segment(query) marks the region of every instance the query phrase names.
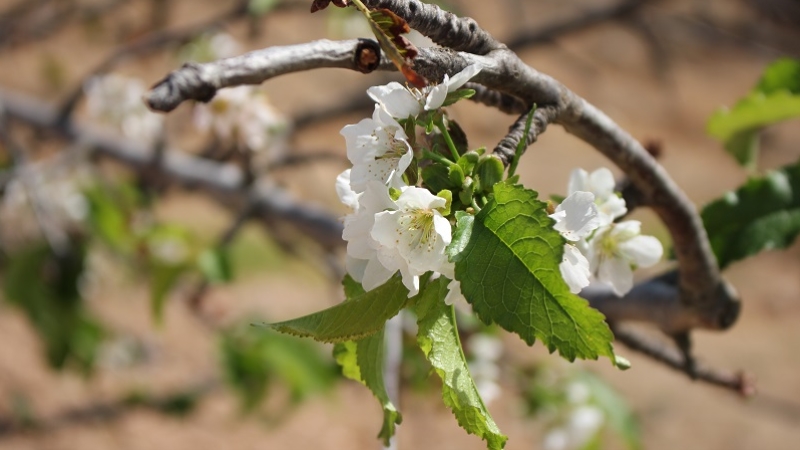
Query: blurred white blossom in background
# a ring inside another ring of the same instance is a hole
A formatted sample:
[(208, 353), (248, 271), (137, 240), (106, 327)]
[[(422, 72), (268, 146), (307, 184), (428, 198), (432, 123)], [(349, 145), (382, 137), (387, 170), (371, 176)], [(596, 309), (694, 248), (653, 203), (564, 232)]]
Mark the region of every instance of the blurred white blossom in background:
[(263, 92), (252, 86), (240, 86), (232, 88), (220, 89), (212, 100), (206, 104), (197, 103), (195, 107), (194, 123), (199, 130), (209, 130), (221, 143), (233, 146), (238, 150), (260, 153), (269, 160), (279, 157), (285, 153), (287, 139), (290, 128), (288, 119), (274, 108)]
[(148, 145), (154, 145), (160, 137), (164, 127), (164, 116), (150, 111), (145, 105), (142, 99), (147, 89), (144, 83), (140, 80), (123, 76), (118, 74), (108, 74), (91, 78), (84, 86), (86, 95), (89, 116), (95, 120), (112, 126), (119, 130), (126, 138)]

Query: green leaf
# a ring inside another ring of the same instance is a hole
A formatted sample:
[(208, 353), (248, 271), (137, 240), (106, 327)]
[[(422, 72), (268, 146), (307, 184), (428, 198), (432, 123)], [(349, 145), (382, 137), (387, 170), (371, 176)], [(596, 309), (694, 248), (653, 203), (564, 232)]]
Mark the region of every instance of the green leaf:
[(759, 145), (759, 130), (748, 129), (736, 133), (729, 138), (724, 144), (726, 151), (735, 158), (740, 165), (751, 170), (755, 170), (758, 155)]
[(558, 350), (562, 357), (570, 361), (576, 358), (593, 359), (606, 355), (614, 362), (612, 343), (613, 336), (600, 312), (590, 307), (586, 301), (570, 292), (560, 273), (558, 266), (562, 259), (565, 241), (553, 227), (553, 220), (547, 215), (545, 202), (537, 200), (537, 192), (500, 182), (495, 187), (494, 196), (476, 216), (469, 241), (463, 251), (455, 257), (455, 276), (461, 283), (462, 292), (480, 319), (487, 324), (496, 323), (508, 331), (516, 333), (530, 346), (539, 338), (551, 352)]
[(99, 237), (114, 250), (124, 254), (133, 254), (136, 247), (136, 237), (129, 226), (133, 212), (140, 202), (137, 193), (126, 185), (120, 185), (110, 189), (101, 186), (97, 186), (87, 189), (84, 193), (89, 205), (88, 221), (95, 235)]
[(23, 312), (42, 341), (47, 361), (53, 369), (75, 368), (85, 375), (91, 374), (98, 349), (105, 335), (104, 329), (86, 310), (78, 288), (79, 279), (83, 272), (85, 255), (82, 243), (74, 241), (65, 255), (55, 255), (46, 243), (38, 242), (9, 254), (3, 274), (4, 299)]
[(723, 109), (714, 113), (707, 124), (707, 130), (710, 135), (722, 141), (726, 150), (742, 165), (754, 170), (756, 162), (758, 145), (758, 132), (765, 126), (795, 117), (800, 116), (800, 60), (785, 58), (776, 61), (766, 68), (764, 73), (753, 91), (743, 98), (731, 109)]
[(756, 92), (749, 95), (741, 100), (730, 110), (720, 110), (714, 113), (708, 123), (707, 130), (710, 135), (724, 142), (728, 141), (735, 135), (744, 131), (755, 129), (800, 115), (800, 95), (796, 95), (786, 90), (782, 90), (767, 94)]
[(710, 203), (703, 210), (701, 215), (713, 249), (721, 269), (731, 263), (768, 249), (789, 247), (800, 232), (800, 160), (796, 163), (768, 173), (764, 177), (752, 178), (737, 190), (726, 194), (721, 198)]
[(251, 411), (268, 395), (270, 385), (277, 381), (288, 386), (294, 404), (313, 394), (331, 388), (336, 375), (333, 364), (325, 360), (315, 344), (294, 337), (281, 335), (266, 329), (253, 327), (248, 323), (230, 328), (221, 334), (220, 345), (221, 357), (227, 383), (239, 394), (244, 412)]
[(396, 428), (402, 421), (402, 416), (397, 410), (389, 398), (385, 388), (383, 377), (384, 347), (384, 328), (377, 332), (367, 337), (354, 341), (349, 341), (338, 343), (334, 346), (334, 356), (337, 362), (342, 368), (343, 374), (349, 378), (359, 382), (366, 386), (381, 404), (383, 411), (383, 422), (378, 437), (382, 439), (385, 446), (389, 446), (391, 437), (395, 434)]
[(419, 345), (442, 381), (442, 394), (445, 405), (452, 410), (460, 426), (470, 434), (474, 434), (486, 441), (488, 449), (502, 449), (507, 439), (500, 431), (487, 410), (479, 394), (468, 368), (460, 342), (453, 307), (445, 304), (443, 300), (447, 292), (448, 279), (442, 277), (428, 283), (415, 305), (419, 328), (417, 337)]
[(229, 252), (226, 247), (215, 247), (207, 249), (200, 254), (197, 260), (197, 264), (200, 271), (209, 282), (216, 283), (223, 283), (231, 281), (233, 276)]
[(757, 91), (767, 94), (782, 90), (786, 90), (796, 95), (800, 95), (800, 60), (788, 58), (782, 58), (777, 60), (768, 66), (763, 75), (756, 88)]
[(191, 268), (191, 262), (195, 259), (192, 255), (193, 237), (189, 231), (179, 226), (159, 224), (148, 230), (144, 240), (147, 250), (147, 266), (150, 277), (151, 311), (157, 324), (161, 324), (163, 319), (163, 308), (168, 294), (185, 273)]
[(356, 283), (348, 275), (344, 282), (346, 293), (359, 293), (353, 296), (348, 296), (347, 301), (321, 311), (295, 319), (267, 325), (277, 331), (303, 337), (310, 337), (318, 341), (327, 342), (338, 342), (357, 339), (371, 335), (382, 329), (386, 321), (396, 315), (408, 302), (408, 291), (403, 285), (399, 276), (394, 276), (383, 285), (368, 292), (360, 292), (352, 285)]
[(474, 216), (463, 211), (458, 211), (455, 213), (456, 223), (456, 227), (451, 242), (446, 249), (450, 262), (455, 262), (460, 256), (470, 241), (475, 217)]

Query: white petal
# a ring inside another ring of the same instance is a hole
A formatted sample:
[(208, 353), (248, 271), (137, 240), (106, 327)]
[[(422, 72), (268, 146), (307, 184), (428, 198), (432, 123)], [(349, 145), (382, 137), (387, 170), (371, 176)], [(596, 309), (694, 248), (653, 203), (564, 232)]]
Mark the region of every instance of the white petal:
[(369, 291), (386, 283), (391, 277), (395, 271), (386, 268), (379, 262), (377, 258), (374, 258), (369, 260), (366, 266), (363, 277), (362, 285), (365, 291)]
[[(554, 228), (562, 234), (566, 240), (576, 241), (586, 236), (598, 227), (599, 223), (597, 207), (594, 203), (594, 195), (589, 192), (579, 191), (568, 196), (557, 208), (556, 213), (549, 216), (557, 221)], [(562, 211), (565, 214), (557, 214)]]
[(353, 279), (360, 283), (362, 282), (368, 261), (363, 259), (359, 259), (352, 257), (348, 254), (346, 257), (345, 266), (348, 274), (350, 274)]
[(460, 282), (454, 279), (452, 279), (447, 286), (448, 290), (444, 300), (445, 304), (449, 305), (453, 305), (458, 302), (464, 300), (462, 301), (467, 302), (461, 291)]
[(427, 189), (410, 186), (403, 189), (401, 194), (396, 202), (398, 208), (402, 210), (419, 209), (430, 209), (443, 208), (446, 204), (446, 200), (433, 194)]
[[(426, 96), (425, 109), (429, 111), (437, 109), (441, 107), (446, 99), (448, 88), (446, 84), (442, 84), (431, 87)], [(447, 76), (445, 76), (445, 80), (447, 80)]]
[(578, 191), (588, 191), (589, 189), (587, 185), (588, 173), (584, 170), (580, 168), (575, 169), (571, 172), (568, 184), (568, 194), (570, 195)]
[(633, 275), (629, 262), (621, 258), (614, 257), (601, 260), (598, 271), (598, 279), (602, 282), (608, 284), (617, 295), (622, 296), (626, 294), (633, 287)]
[(448, 92), (453, 92), (461, 87), (472, 78), (476, 75), (482, 70), (482, 66), (479, 64), (473, 64), (468, 66), (460, 72), (448, 80), (446, 78), (444, 84), (446, 84), (448, 88)]
[(442, 242), (445, 246), (449, 245), (452, 239), (452, 227), (449, 221), (437, 211), (435, 211), (433, 219), (434, 223), (434, 228), (437, 235), (441, 238)]
[(615, 182), (612, 172), (608, 169), (603, 167), (592, 172), (589, 176), (590, 189), (595, 195), (595, 196), (603, 201), (613, 194)]
[(408, 297), (410, 298), (419, 293), (419, 276), (413, 274), (406, 270), (401, 269), (402, 280), (404, 285), (409, 291)]
[(610, 232), (612, 238), (618, 242), (623, 242), (641, 234), (641, 222), (634, 220), (630, 220), (614, 224), (614, 225)]
[(591, 274), (588, 259), (574, 246), (567, 243), (564, 247), (564, 257), (559, 266), (560, 271), (571, 292), (576, 294), (589, 284), (589, 278)]
[(351, 170), (347, 169), (337, 176), (335, 187), (339, 198), (342, 203), (354, 210), (358, 210), (358, 194), (351, 189), (350, 182), (350, 174)]
[(398, 119), (404, 119), (409, 117), (418, 115), (422, 109), (419, 100), (406, 88), (396, 81), (383, 86), (376, 86), (372, 87), (367, 90), (368, 95), (375, 101), (383, 106), (390, 115)]
[(598, 204), (598, 209), (600, 214), (601, 226), (610, 224), (615, 219), (624, 215), (627, 211), (626, 204), (624, 199), (612, 193), (604, 202)]
[(657, 263), (661, 258), (663, 254), (663, 247), (659, 240), (651, 236), (642, 236), (640, 235), (619, 244), (619, 251), (622, 256), (633, 264), (638, 267), (649, 267)]

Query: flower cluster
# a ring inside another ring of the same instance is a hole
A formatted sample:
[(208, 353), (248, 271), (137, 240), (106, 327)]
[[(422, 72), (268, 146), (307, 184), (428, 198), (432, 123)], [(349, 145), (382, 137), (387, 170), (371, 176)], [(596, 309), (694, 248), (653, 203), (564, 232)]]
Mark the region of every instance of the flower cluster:
[(577, 293), (594, 278), (610, 286), (615, 293), (621, 296), (627, 293), (633, 286), (633, 269), (640, 267), (650, 267), (661, 259), (663, 252), (662, 244), (654, 236), (641, 236), (641, 223), (633, 220), (616, 223), (613, 221), (628, 212), (624, 200), (615, 193), (613, 176), (607, 168), (601, 168), (589, 174), (583, 169), (574, 170), (570, 178), (568, 188), (569, 194), (550, 217), (556, 220), (555, 228), (569, 242), (565, 245), (563, 261), (560, 265), (560, 272), (573, 293)]
[(450, 198), (433, 194), (428, 188), (410, 184), (409, 180), (417, 180), (417, 176), (408, 177), (408, 172), (416, 169), (413, 136), (409, 137), (406, 130), (413, 130), (417, 119), (443, 106), (449, 93), (454, 92), (479, 71), (479, 66), (471, 66), (452, 78), (445, 76), (443, 83), (421, 89), (408, 88), (396, 82), (368, 89), (368, 94), (376, 103), (373, 116), (353, 125), (346, 125), (341, 132), (346, 141), (348, 158), (353, 166), (337, 177), (336, 188), (341, 201), (353, 211), (344, 218), (343, 238), (347, 241), (347, 270), (367, 291), (380, 286), (398, 271), (411, 297), (419, 292), (420, 277), (427, 272), (433, 272), (451, 279), (448, 303), (460, 297), (459, 283), (454, 280), (454, 264), (449, 262), (445, 252), (452, 239), (452, 225), (446, 217), (450, 208)]

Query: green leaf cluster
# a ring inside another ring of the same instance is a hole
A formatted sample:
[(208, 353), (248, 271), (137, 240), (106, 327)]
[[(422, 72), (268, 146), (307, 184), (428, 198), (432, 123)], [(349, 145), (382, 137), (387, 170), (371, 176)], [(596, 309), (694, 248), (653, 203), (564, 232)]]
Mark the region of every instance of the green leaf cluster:
[(722, 141), (726, 149), (741, 165), (754, 169), (756, 164), (759, 142), (759, 132), (764, 127), (781, 121), (800, 116), (800, 60), (785, 58), (776, 61), (767, 67), (758, 83), (748, 95), (741, 99), (730, 109), (721, 109), (714, 113), (707, 124), (707, 130), (710, 135)]
[(752, 178), (744, 185), (735, 191), (729, 192), (706, 206), (701, 214), (711, 245), (721, 269), (733, 262), (769, 249), (789, 247), (800, 232), (800, 161), (779, 170), (769, 172), (761, 177)]

